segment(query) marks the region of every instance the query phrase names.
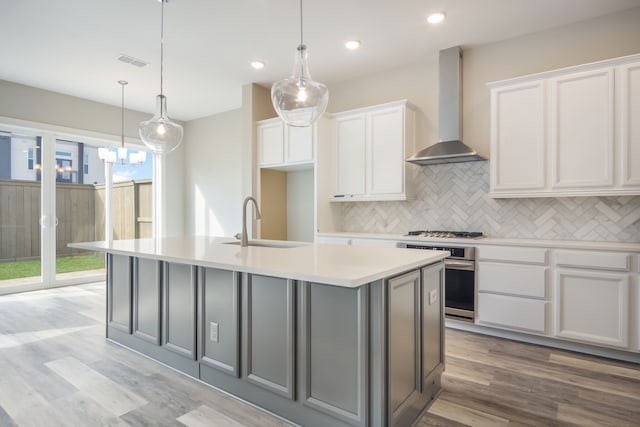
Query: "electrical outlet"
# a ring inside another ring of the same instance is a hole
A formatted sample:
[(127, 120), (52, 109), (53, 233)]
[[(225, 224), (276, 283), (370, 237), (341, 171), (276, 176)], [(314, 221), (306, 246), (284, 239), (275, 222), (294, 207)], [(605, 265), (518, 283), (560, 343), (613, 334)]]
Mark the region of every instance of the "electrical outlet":
[(219, 326), (218, 324), (214, 322), (210, 322), (210, 340), (214, 342), (218, 342), (219, 340), (218, 338)]
[(429, 292), (429, 306), (437, 301), (437, 289), (434, 289)]

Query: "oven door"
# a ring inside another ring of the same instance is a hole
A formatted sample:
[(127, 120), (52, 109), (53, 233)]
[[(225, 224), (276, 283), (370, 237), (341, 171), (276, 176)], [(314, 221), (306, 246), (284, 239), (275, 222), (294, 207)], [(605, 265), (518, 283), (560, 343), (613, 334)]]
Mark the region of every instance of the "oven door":
[(450, 317), (473, 321), (475, 316), (475, 263), (472, 261), (468, 261), (445, 259), (445, 314)]

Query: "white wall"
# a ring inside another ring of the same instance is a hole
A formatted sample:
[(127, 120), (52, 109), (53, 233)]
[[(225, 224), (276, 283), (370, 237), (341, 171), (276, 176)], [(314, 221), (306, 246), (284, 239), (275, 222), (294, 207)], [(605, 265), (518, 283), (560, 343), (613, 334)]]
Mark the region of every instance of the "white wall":
[(238, 109), (208, 117), (186, 122), (184, 148), (187, 165), (185, 169), (185, 230), (188, 235), (231, 236), (241, 231), (241, 212), (243, 197), (242, 187), (243, 181), (242, 158), (242, 110)]
[(313, 242), (315, 234), (314, 225), (314, 172), (312, 168), (307, 170), (291, 171), (287, 172), (287, 240)]

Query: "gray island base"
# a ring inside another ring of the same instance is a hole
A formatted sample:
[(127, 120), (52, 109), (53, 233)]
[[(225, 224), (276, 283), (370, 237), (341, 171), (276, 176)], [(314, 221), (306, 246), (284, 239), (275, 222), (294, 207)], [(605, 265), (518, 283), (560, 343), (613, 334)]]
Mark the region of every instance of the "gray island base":
[(411, 426), (441, 390), (441, 375), (444, 369), (443, 261), (448, 252), (413, 251), (406, 249), (347, 247), (327, 245), (310, 245), (296, 248), (242, 247), (224, 244), (224, 239), (201, 238), (79, 243), (73, 246), (107, 253), (107, 338), (303, 426)]

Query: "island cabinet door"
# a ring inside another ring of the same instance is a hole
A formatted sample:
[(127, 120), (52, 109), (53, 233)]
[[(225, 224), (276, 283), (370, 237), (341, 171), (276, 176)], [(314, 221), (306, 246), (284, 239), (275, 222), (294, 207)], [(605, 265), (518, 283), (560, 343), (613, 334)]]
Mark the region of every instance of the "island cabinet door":
[(107, 322), (109, 327), (131, 334), (132, 318), (132, 261), (130, 257), (121, 255), (107, 254), (108, 279), (107, 288)]
[(295, 294), (294, 281), (286, 279), (258, 275), (246, 274), (242, 289), (243, 299), (243, 378), (252, 383), (291, 400), (295, 399), (294, 388), (294, 359), (295, 347), (294, 336)]
[(162, 343), (166, 349), (193, 360), (196, 359), (195, 345), (196, 341), (196, 267), (184, 264), (165, 262), (163, 276), (163, 317), (162, 328), (163, 338)]
[(444, 297), (443, 293), (444, 275), (444, 264), (440, 262), (422, 269), (422, 362), (423, 392), (429, 400), (434, 399), (440, 389), (439, 375), (434, 373), (444, 362)]
[(404, 424), (406, 418), (416, 418), (421, 394), (421, 376), (420, 367), (421, 363), (420, 334), (421, 329), (420, 312), (420, 272), (415, 270), (398, 277), (388, 280), (388, 394), (388, 412), (389, 422), (391, 426)]
[(369, 419), (369, 331), (368, 285), (354, 289), (315, 283), (302, 282), (300, 286), (300, 375), (301, 399), (304, 406), (311, 408), (335, 418), (334, 425), (370, 426)]
[(388, 411), (389, 425), (409, 425), (411, 420), (415, 419), (421, 410), (422, 392), (421, 350), (420, 281), (420, 270), (414, 270), (388, 281), (389, 339), (388, 381), (389, 389), (389, 406)]
[(199, 328), (198, 337), (198, 359), (200, 363), (227, 373), (235, 377), (239, 377), (239, 324), (239, 273), (226, 270), (207, 268), (200, 268), (198, 276), (199, 280), (199, 315), (198, 324)]
[(157, 345), (161, 344), (160, 328), (161, 308), (161, 262), (157, 260), (138, 258), (134, 258), (133, 267), (133, 334), (137, 337)]

